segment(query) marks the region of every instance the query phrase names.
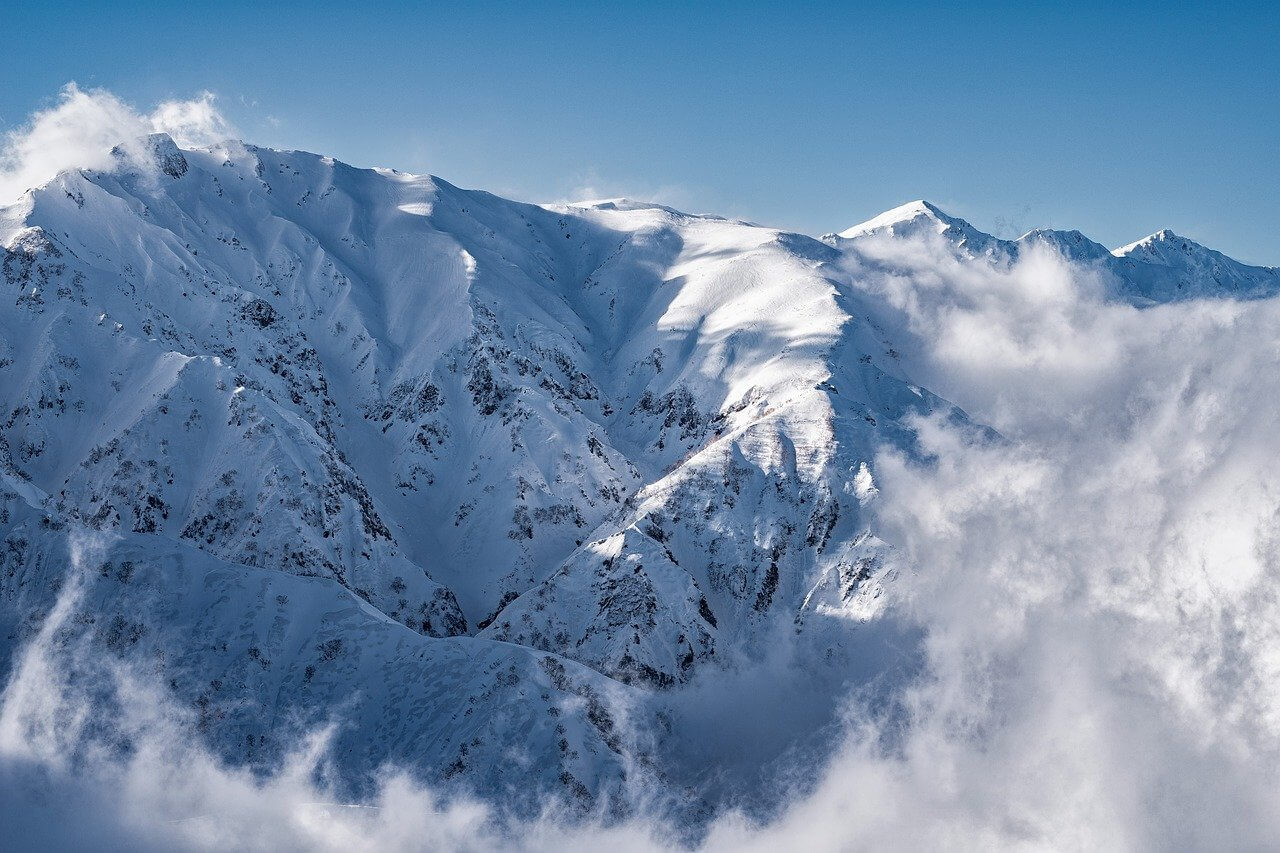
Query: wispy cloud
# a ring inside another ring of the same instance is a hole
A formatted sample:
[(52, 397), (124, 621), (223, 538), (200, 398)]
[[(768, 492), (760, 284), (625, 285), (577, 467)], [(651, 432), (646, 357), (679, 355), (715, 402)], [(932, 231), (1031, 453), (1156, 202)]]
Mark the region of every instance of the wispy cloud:
[(56, 104), (33, 115), (25, 125), (6, 134), (0, 144), (0, 204), (7, 204), (26, 190), (42, 184), (64, 170), (74, 168), (107, 169), (113, 164), (111, 150), (118, 145), (128, 145), (152, 132), (168, 132), (180, 146), (188, 147), (211, 144), (235, 135), (235, 129), (216, 108), (214, 95), (205, 91), (192, 100), (172, 100), (161, 103), (150, 112), (142, 112), (103, 89), (85, 90), (70, 82), (60, 93)]
[(656, 203), (697, 213), (700, 203), (694, 190), (675, 184), (652, 185), (644, 182), (620, 180), (602, 175), (597, 168), (592, 167), (584, 170), (570, 179), (563, 197), (553, 201), (564, 204), (614, 198), (625, 198), (635, 201)]

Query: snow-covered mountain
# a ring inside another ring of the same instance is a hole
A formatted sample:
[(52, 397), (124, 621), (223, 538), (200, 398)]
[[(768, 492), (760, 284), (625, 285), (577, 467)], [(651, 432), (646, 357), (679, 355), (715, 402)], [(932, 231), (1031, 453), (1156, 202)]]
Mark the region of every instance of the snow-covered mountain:
[(1003, 240), (983, 233), (965, 221), (946, 214), (931, 203), (920, 200), (903, 205), (824, 239), (836, 247), (849, 247), (860, 239), (881, 236), (909, 239), (928, 234), (940, 235), (954, 244), (968, 257), (1008, 262), (1022, 256), (1030, 247), (1048, 247), (1070, 261), (1098, 267), (1112, 286), (1111, 297), (1139, 305), (1227, 295), (1239, 298), (1261, 298), (1280, 292), (1280, 268), (1249, 266), (1165, 229), (1126, 246), (1111, 251), (1078, 231), (1035, 229), (1014, 240)]
[(549, 792), (581, 804), (622, 803), (638, 775), (680, 785), (702, 779), (678, 753), (690, 746), (672, 727), (685, 685), (769, 655), (779, 636), (806, 638), (815, 680), (847, 678), (835, 661), (881, 658), (877, 623), (897, 569), (875, 519), (875, 452), (885, 445), (916, 454), (915, 414), (968, 420), (962, 411), (913, 381), (874, 294), (859, 286), (850, 258), (885, 262), (873, 244), (943, 238), (966, 263), (1010, 263), (1034, 243), (1104, 271), (1116, 297), (1138, 304), (1216, 294), (1251, 296), (1280, 291), (1280, 270), (1245, 266), (1165, 231), (1112, 253), (1076, 232), (1039, 231), (1004, 242), (919, 201), (822, 240), (745, 223), (619, 200), (582, 205), (533, 206), (391, 170), (360, 170), (322, 156), (232, 144), (187, 151), (156, 134), (142, 163), (122, 150), (112, 171), (67, 171), (0, 211), (4, 299), (0, 301), (1, 647), (6, 667), (73, 581), (83, 588), (73, 615), (94, 652), (74, 665), (91, 677), (97, 654), (143, 664), (196, 713), (208, 741), (233, 762), (270, 763), (297, 728), (343, 718), (336, 756), (355, 784), (389, 761), (530, 810)]

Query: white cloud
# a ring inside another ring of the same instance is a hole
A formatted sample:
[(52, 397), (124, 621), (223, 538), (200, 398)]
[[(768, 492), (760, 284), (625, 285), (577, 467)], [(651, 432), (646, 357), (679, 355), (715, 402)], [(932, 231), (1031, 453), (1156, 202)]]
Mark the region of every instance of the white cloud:
[(118, 145), (129, 146), (149, 133), (166, 132), (173, 136), (178, 145), (188, 147), (211, 144), (236, 134), (234, 129), (216, 109), (213, 94), (206, 92), (190, 101), (165, 101), (148, 114), (141, 112), (105, 90), (83, 90), (71, 82), (60, 93), (56, 105), (32, 115), (26, 125), (6, 134), (0, 144), (0, 204), (7, 204), (28, 189), (40, 185), (63, 170), (73, 168), (107, 169), (113, 165), (111, 150)]
[(889, 452), (876, 461), (881, 521), (913, 570), (898, 587), (899, 606), (927, 629), (928, 678), (901, 692), (905, 729), (865, 716), (820, 787), (763, 835), (721, 826), (719, 842), (760, 846), (810, 835), (816, 849), (978, 847), (1049, 849), (1240, 849), (1272, 847), (1280, 837), (1275, 789), (1280, 758), (1280, 500), (1280, 433), (1280, 349), (1273, 343), (1280, 302), (1191, 302), (1142, 311), (1101, 301), (1100, 273), (1040, 252), (1010, 267), (958, 262), (948, 246), (926, 240), (909, 248), (874, 247), (878, 262), (858, 266), (859, 286), (889, 298), (898, 309), (899, 331), (915, 338), (925, 383), (1005, 430), (1014, 443), (972, 442), (962, 429), (938, 420), (920, 423), (924, 448), (938, 463), (925, 467)]
[(618, 181), (603, 176), (593, 167), (571, 177), (571, 185), (563, 197), (553, 203), (568, 204), (617, 198), (624, 198), (639, 202), (660, 204), (684, 210), (695, 210), (698, 206), (695, 193), (686, 187), (671, 184), (653, 186), (639, 183)]
[(171, 100), (160, 103), (148, 117), (154, 131), (168, 133), (179, 147), (191, 148), (211, 145), (235, 136), (235, 130), (216, 108), (214, 94), (205, 90), (197, 98), (189, 100)]

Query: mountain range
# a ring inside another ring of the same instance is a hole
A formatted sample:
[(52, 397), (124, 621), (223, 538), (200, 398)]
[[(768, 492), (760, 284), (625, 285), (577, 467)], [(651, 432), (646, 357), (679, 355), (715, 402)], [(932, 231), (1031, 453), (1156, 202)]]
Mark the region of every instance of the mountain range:
[[(890, 604), (901, 566), (876, 517), (876, 454), (887, 447), (928, 465), (917, 438), (920, 419), (944, 418), (993, 443), (1004, 439), (914, 378), (907, 322), (860, 278), (871, 268), (901, 275), (901, 247), (930, 241), (969, 269), (1002, 268), (1043, 251), (1095, 272), (1108, 298), (1140, 309), (1185, 298), (1269, 296), (1280, 290), (1280, 269), (1248, 266), (1165, 230), (1113, 252), (1075, 231), (1035, 230), (1013, 241), (994, 238), (920, 200), (823, 238), (624, 200), (535, 206), (389, 169), (358, 169), (324, 156), (231, 143), (187, 151), (161, 133), (118, 150), (114, 169), (66, 171), (0, 210), (0, 541), (0, 676), (10, 677), (24, 648), (42, 640), (105, 720), (113, 714), (103, 661), (125, 661), (159, 682), (228, 762), (269, 769), (302, 731), (337, 720), (332, 761), (354, 797), (389, 763), (526, 814), (553, 796), (582, 811), (625, 811), (656, 791), (690, 821), (749, 789), (766, 802), (778, 769), (830, 732), (841, 692), (913, 671), (915, 637)], [(790, 657), (775, 700), (790, 711), (743, 722), (742, 702), (764, 701), (745, 674), (782, 651)], [(86, 735), (115, 743), (105, 722)]]

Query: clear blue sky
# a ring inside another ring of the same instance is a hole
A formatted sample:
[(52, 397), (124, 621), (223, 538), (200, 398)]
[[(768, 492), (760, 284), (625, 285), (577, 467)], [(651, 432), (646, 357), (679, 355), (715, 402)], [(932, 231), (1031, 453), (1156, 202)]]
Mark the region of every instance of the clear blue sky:
[(1166, 226), (1249, 262), (1280, 264), (1280, 6), (957, 4), (941, 10), (919, 5), (665, 3), (291, 4), (21, 4), (0, 0), (0, 129), (14, 128), (69, 81), (106, 88), (141, 107), (208, 89), (250, 142), (324, 152), (356, 164), (393, 166), (531, 201), (564, 199), (582, 191), (656, 197), (687, 209), (736, 216), (815, 234), (838, 230), (909, 199), (924, 197), (984, 229), (1005, 235), (1038, 226), (1076, 228), (1113, 247)]

